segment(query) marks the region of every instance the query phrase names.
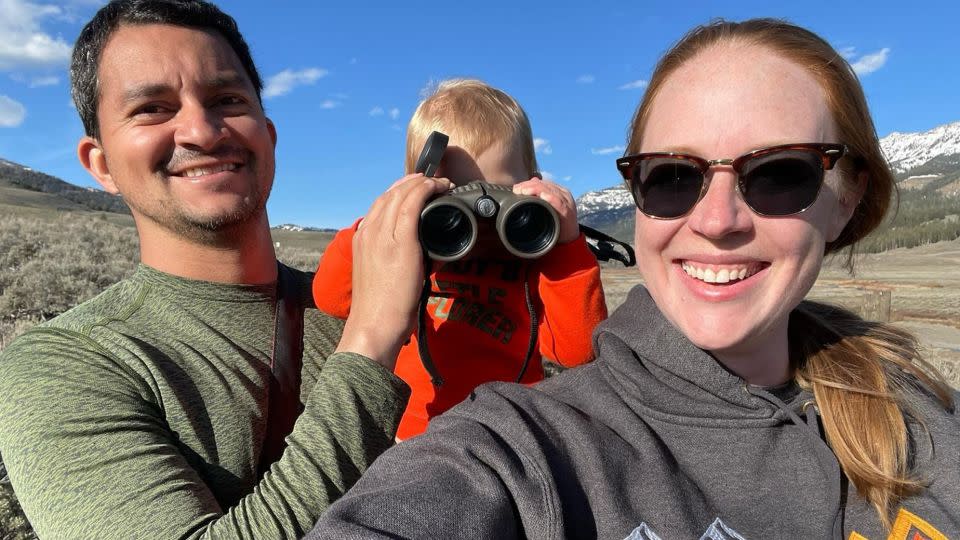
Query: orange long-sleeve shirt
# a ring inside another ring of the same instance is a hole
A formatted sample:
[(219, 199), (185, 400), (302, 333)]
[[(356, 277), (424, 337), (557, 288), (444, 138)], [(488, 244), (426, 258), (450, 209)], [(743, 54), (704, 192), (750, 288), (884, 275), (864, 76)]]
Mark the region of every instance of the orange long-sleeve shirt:
[[(396, 435), (402, 439), (422, 433), (430, 419), (465, 399), (477, 385), (491, 381), (515, 381), (520, 372), (531, 336), (530, 319), (524, 293), (524, 281), (529, 280), (530, 293), (538, 320), (538, 342), (521, 382), (532, 383), (544, 379), (541, 354), (569, 368), (592, 360), (591, 335), (594, 327), (607, 316), (599, 267), (582, 234), (576, 241), (556, 246), (546, 255), (532, 262), (513, 257), (477, 258), (435, 265), (431, 278), (431, 291), (426, 307), (428, 323), (426, 341), (437, 371), (444, 379), (443, 385), (435, 387), (421, 361), (416, 334), (401, 348), (394, 372), (411, 386), (411, 396)], [(350, 310), (352, 292), (352, 242), (359, 220), (352, 227), (339, 231), (324, 253), (313, 282), (313, 293), (318, 309), (332, 315), (346, 319)]]

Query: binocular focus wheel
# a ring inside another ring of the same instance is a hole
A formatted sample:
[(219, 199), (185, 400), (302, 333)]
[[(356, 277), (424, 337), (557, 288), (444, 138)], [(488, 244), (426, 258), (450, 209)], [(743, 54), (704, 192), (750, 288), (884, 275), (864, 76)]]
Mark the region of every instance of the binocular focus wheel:
[(498, 205), (491, 197), (484, 195), (477, 200), (475, 207), (476, 213), (482, 217), (487, 218), (493, 217), (497, 213)]

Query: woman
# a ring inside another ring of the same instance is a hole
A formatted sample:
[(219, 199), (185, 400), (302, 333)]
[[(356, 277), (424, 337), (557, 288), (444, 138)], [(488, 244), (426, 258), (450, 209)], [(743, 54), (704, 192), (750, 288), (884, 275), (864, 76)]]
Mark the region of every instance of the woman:
[(693, 30), (660, 61), (634, 118), (626, 157), (616, 161), (638, 204), (635, 244), (646, 288), (638, 287), (595, 335), (596, 362), (533, 387), (486, 385), (468, 402), (439, 418), (426, 435), (385, 453), (346, 497), (332, 507), (312, 534), (316, 537), (377, 536), (504, 538), (886, 538), (939, 538), (960, 536), (960, 422), (953, 411), (952, 390), (917, 356), (912, 337), (884, 325), (865, 322), (844, 311), (802, 301), (817, 277), (824, 255), (850, 249), (884, 219), (895, 186), (881, 153), (863, 93), (849, 65), (824, 40), (801, 28), (773, 19), (739, 23), (717, 22)]

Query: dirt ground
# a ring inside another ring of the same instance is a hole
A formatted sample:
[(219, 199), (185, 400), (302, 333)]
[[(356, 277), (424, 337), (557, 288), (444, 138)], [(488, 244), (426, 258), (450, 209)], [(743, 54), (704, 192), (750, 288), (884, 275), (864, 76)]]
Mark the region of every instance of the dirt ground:
[[(855, 259), (855, 274), (851, 275), (843, 267), (842, 260), (828, 260), (808, 298), (815, 300), (839, 304), (860, 314), (868, 319), (888, 321), (915, 334), (922, 347), (925, 358), (939, 368), (955, 388), (960, 389), (960, 240), (906, 249), (892, 250), (878, 254), (864, 255)], [(642, 282), (636, 269), (604, 268), (602, 275), (608, 306), (612, 310), (622, 302), (630, 288)]]

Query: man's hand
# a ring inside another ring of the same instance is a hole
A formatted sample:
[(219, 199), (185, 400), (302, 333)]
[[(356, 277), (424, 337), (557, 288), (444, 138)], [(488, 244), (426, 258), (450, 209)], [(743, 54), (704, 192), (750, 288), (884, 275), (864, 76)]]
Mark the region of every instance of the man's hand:
[(550, 204), (556, 211), (560, 220), (560, 229), (558, 242), (562, 244), (571, 242), (577, 239), (580, 233), (574, 200), (569, 190), (551, 181), (534, 177), (529, 180), (515, 184), (512, 191), (516, 194), (537, 196)]
[(353, 239), (353, 290), (352, 305), (337, 351), (361, 354), (393, 370), (400, 347), (414, 329), (417, 319), (417, 307), (424, 279), (423, 255), (418, 236), (419, 217), (426, 201), (436, 194), (449, 190), (452, 184), (446, 178), (428, 178), (419, 173), (403, 177), (375, 201), (360, 225)]

